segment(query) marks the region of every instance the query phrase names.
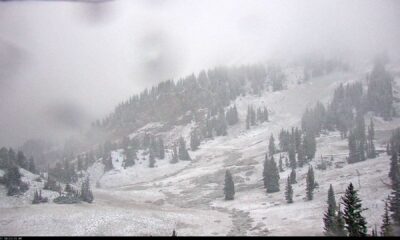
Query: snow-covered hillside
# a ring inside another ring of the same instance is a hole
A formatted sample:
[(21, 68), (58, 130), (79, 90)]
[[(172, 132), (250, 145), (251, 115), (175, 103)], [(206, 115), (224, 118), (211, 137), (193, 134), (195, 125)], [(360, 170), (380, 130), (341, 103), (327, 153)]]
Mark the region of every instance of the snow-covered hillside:
[[(302, 113), (307, 107), (312, 106), (318, 101), (325, 103), (329, 100), (338, 84), (363, 79), (365, 71), (340, 72), (313, 79), (307, 83), (299, 84), (297, 79), (298, 71), (293, 71), (293, 77), (289, 77), (288, 90), (273, 92), (264, 91), (260, 96), (251, 95), (241, 96), (235, 100), (239, 115), (239, 124), (229, 127), (227, 136), (217, 137), (212, 140), (203, 141), (197, 151), (189, 151), (193, 161), (180, 161), (175, 164), (170, 164), (171, 152), (167, 150), (165, 159), (157, 160), (154, 168), (149, 168), (148, 155), (142, 151), (137, 152), (138, 159), (134, 166), (123, 169), (122, 164), (124, 156), (121, 150), (113, 151), (111, 156), (114, 169), (104, 173), (102, 163), (97, 162), (88, 170), (93, 188), (95, 199), (92, 204), (59, 205), (54, 203), (31, 205), (33, 187), (24, 197), (5, 197), (5, 188), (0, 188), (0, 233), (4, 235), (171, 235), (174, 228), (181, 235), (322, 235), (323, 229), (322, 217), (327, 206), (326, 202), (329, 185), (333, 185), (338, 203), (350, 181), (359, 191), (363, 206), (369, 208), (363, 213), (367, 220), (369, 229), (380, 225), (383, 212), (383, 201), (390, 192), (388, 185), (389, 157), (383, 152), (376, 158), (353, 164), (347, 164), (346, 157), (348, 153), (347, 140), (341, 138), (338, 132), (323, 133), (317, 140), (317, 150), (315, 159), (310, 163), (314, 166), (315, 178), (319, 185), (312, 201), (305, 201), (305, 194), (307, 165), (297, 170), (297, 184), (293, 184), (294, 192), (294, 204), (287, 204), (284, 197), (284, 187), (290, 168), (280, 173), (280, 192), (267, 194), (263, 186), (262, 177), (263, 165), (270, 135), (278, 136), (280, 129), (299, 126)], [(245, 122), (247, 108), (249, 104), (256, 106), (266, 106), (270, 113), (270, 120), (246, 131)], [(375, 117), (376, 129), (376, 148), (383, 149), (391, 131), (400, 125), (400, 117), (387, 122)], [(224, 175), (227, 168), (231, 171), (235, 184), (236, 193), (234, 201), (225, 201), (223, 193)], [(182, 136), (188, 139), (193, 124), (187, 124), (162, 134), (171, 142)], [(322, 157), (330, 159), (333, 155), (333, 160), (326, 170), (317, 170), (316, 166)], [(150, 123), (147, 127), (158, 127), (160, 123)]]

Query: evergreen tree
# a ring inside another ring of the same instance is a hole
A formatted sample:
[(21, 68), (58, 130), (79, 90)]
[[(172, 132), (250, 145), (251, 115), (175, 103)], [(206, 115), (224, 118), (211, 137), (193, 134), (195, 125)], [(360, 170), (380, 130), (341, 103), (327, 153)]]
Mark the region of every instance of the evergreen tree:
[(154, 168), (155, 163), (155, 159), (154, 154), (152, 150), (150, 150), (149, 153), (149, 166), (150, 168)]
[(268, 171), (266, 176), (267, 180), (266, 184), (267, 192), (268, 193), (278, 192), (279, 190), (279, 179), (280, 179), (279, 175), (279, 171), (273, 156), (271, 156), (271, 158), (268, 162)]
[(282, 156), (280, 156), (279, 161), (279, 171), (282, 172), (284, 171), (283, 167)]
[(324, 215), (323, 222), (324, 220), (324, 230), (325, 230), (324, 234), (328, 236), (335, 236), (337, 233), (336, 221), (336, 203), (333, 188), (331, 184), (330, 187), (328, 191), (328, 198), (327, 202), (328, 204), (328, 208)]
[(269, 171), (269, 164), (268, 153), (267, 155), (266, 153), (264, 162), (263, 167), (263, 180), (264, 188), (267, 188), (268, 177)]
[(289, 150), (289, 154), (288, 152), (289, 158), (290, 166), (293, 170), (294, 169), (297, 167), (296, 157), (295, 150), (295, 146), (292, 144), (291, 143)]
[(346, 224), (346, 228), (350, 237), (359, 237), (366, 236), (367, 234), (366, 220), (361, 214), (364, 209), (362, 209), (362, 205), (357, 193), (357, 190), (355, 190), (352, 183), (350, 183), (342, 199), (344, 206), (344, 219)]
[(398, 169), (397, 171), (393, 171), (393, 174), (391, 178), (392, 180), (392, 190), (390, 200), (390, 211), (392, 212), (391, 216), (395, 224), (395, 225), (399, 226), (400, 224), (400, 187), (399, 174)]
[(343, 214), (340, 208), (340, 203), (338, 209), (337, 214), (335, 220), (335, 224), (336, 236), (347, 236), (347, 233), (345, 229), (345, 221), (343, 217)]
[(128, 149), (124, 149), (125, 155), (126, 155), (124, 160), (123, 165), (124, 169), (125, 169), (134, 165), (135, 165), (135, 160), (137, 159), (136, 152), (135, 150), (131, 148), (126, 148)]
[(293, 189), (291, 183), (291, 181), (290, 176), (287, 180), (287, 183), (285, 191), (285, 198), (288, 204), (289, 203), (293, 203)]
[(316, 142), (315, 135), (312, 133), (306, 133), (304, 137), (303, 143), (304, 145), (304, 152), (305, 156), (308, 161), (314, 158), (315, 157), (316, 147)]
[(199, 136), (198, 135), (196, 131), (193, 131), (191, 134), (190, 142), (190, 146), (192, 151), (196, 151), (198, 148), (200, 144)]
[(87, 178), (82, 182), (81, 189), (81, 193), (80, 198), (84, 201), (89, 202), (87, 203), (92, 203), (94, 199), (93, 194), (91, 190), (89, 177), (85, 177)]
[(348, 138), (348, 146), (349, 150), (348, 163), (354, 163), (360, 161), (360, 160), (357, 147), (356, 138), (352, 131), (350, 131)]
[(162, 137), (160, 137), (158, 143), (159, 143), (159, 147), (158, 148), (159, 152), (158, 154), (160, 159), (164, 159), (165, 157), (165, 149), (164, 142)]
[(40, 202), (39, 198), (39, 194), (37, 190), (35, 190), (34, 194), (34, 198), (32, 202), (32, 204), (38, 204)]
[(374, 132), (374, 124), (371, 117), (369, 128), (368, 126), (368, 135), (367, 148), (367, 152), (368, 158), (374, 158), (376, 157), (376, 153), (375, 149), (374, 142), (373, 143), (375, 133)]
[(274, 155), (276, 152), (276, 148), (275, 146), (273, 134), (272, 133), (269, 140), (269, 144), (268, 148), (270, 156)]
[(227, 124), (224, 111), (223, 109), (220, 109), (217, 119), (217, 121), (216, 132), (217, 136), (226, 136), (227, 134)]
[(170, 162), (170, 163), (174, 164), (178, 162), (179, 159), (178, 158), (177, 147), (175, 146), (174, 145), (173, 150), (172, 156)]
[[(381, 232), (381, 236), (391, 236), (393, 235), (393, 231), (392, 226), (389, 215), (389, 206), (388, 201), (385, 201), (384, 215), (382, 216), (383, 220), (382, 221)], [(388, 198), (389, 200), (389, 197)]]
[(27, 169), (31, 172), (36, 174), (37, 172), (34, 160), (32, 156), (29, 158), (29, 169)]
[(246, 121), (246, 129), (249, 130), (250, 128), (250, 108), (249, 106), (247, 110)]
[(292, 170), (289, 176), (289, 177), (291, 184), (296, 184), (297, 183), (296, 178), (296, 173), (295, 169), (292, 168)]
[(306, 190), (307, 200), (312, 200), (313, 198), (313, 193), (315, 186), (314, 174), (312, 166), (310, 165), (309, 169), (307, 173), (306, 182)]
[(17, 154), (17, 164), (22, 168), (23, 168), (27, 170), (29, 169), (29, 164), (27, 160), (27, 159), (22, 151), (18, 151)]
[(389, 176), (391, 180), (392, 186), (394, 186), (399, 178), (400, 176), (400, 174), (398, 162), (398, 154), (397, 152), (393, 150), (392, 152), (392, 156), (390, 160), (391, 160), (390, 165)]
[(104, 170), (106, 172), (112, 170), (114, 168), (113, 165), (111, 155), (110, 155), (106, 157), (103, 157), (103, 164), (105, 165)]
[(268, 123), (269, 119), (269, 115), (268, 111), (266, 107), (264, 107), (264, 112), (263, 110), (264, 116), (264, 121), (267, 121)]
[(233, 179), (231, 174), (229, 170), (226, 170), (225, 177), (225, 184), (224, 188), (225, 200), (233, 200), (234, 198), (235, 191)]
[(180, 160), (191, 160), (190, 156), (186, 148), (186, 144), (184, 138), (182, 137), (181, 136), (179, 140), (179, 144), (178, 155)]
[(305, 159), (304, 146), (301, 142), (298, 148), (297, 158), (297, 162), (299, 167), (303, 167), (304, 163), (305, 163)]

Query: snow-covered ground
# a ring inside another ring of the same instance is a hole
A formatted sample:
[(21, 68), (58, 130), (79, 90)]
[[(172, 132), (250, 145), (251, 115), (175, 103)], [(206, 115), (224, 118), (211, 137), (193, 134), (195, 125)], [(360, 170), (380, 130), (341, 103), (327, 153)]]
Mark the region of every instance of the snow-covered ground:
[[(333, 185), (338, 203), (348, 184), (352, 182), (359, 191), (364, 207), (369, 208), (364, 213), (369, 227), (380, 226), (383, 209), (383, 201), (391, 190), (383, 183), (388, 181), (389, 157), (383, 154), (376, 158), (350, 165), (346, 163), (347, 141), (341, 139), (338, 133), (334, 132), (317, 139), (317, 148), (316, 159), (311, 162), (314, 167), (316, 181), (320, 184), (312, 201), (305, 201), (305, 176), (308, 166), (297, 170), (297, 182), (294, 186), (294, 204), (287, 204), (284, 197), (285, 182), (290, 170), (280, 173), (280, 193), (266, 194), (262, 181), (262, 167), (270, 135), (274, 134), (276, 140), (281, 129), (299, 126), (301, 116), (305, 109), (319, 101), (326, 103), (339, 83), (357, 80), (365, 73), (348, 72), (328, 75), (303, 84), (297, 84), (296, 77), (291, 78), (288, 89), (277, 92), (265, 92), (260, 96), (247, 95), (238, 98), (235, 102), (238, 109), (240, 122), (228, 129), (228, 135), (203, 142), (197, 151), (189, 152), (194, 160), (169, 164), (170, 153), (168, 151), (164, 160), (156, 160), (156, 167), (151, 170), (148, 166), (148, 156), (139, 151), (136, 166), (125, 169), (121, 166), (124, 157), (119, 150), (112, 153), (113, 163), (115, 169), (104, 174), (102, 164), (97, 163), (90, 168), (89, 173), (93, 185), (95, 200), (92, 204), (59, 205), (53, 203), (32, 205), (27, 201), (20, 201), (15, 197), (5, 197), (5, 188), (0, 188), (0, 234), (5, 235), (170, 235), (175, 228), (179, 235), (322, 235), (323, 227), (322, 217), (326, 207), (326, 201), (329, 184)], [(245, 119), (248, 103), (257, 106), (266, 106), (270, 112), (270, 121), (245, 131)], [(382, 148), (388, 136), (387, 132), (400, 125), (399, 117), (388, 123), (374, 117), (377, 134), (377, 147)], [(231, 170), (234, 178), (236, 193), (234, 201), (224, 201), (223, 194), (224, 174), (227, 169)], [(171, 140), (181, 136), (188, 137), (192, 124), (186, 126), (178, 127), (167, 133)], [(326, 170), (316, 170), (316, 165), (320, 160), (321, 156), (326, 157), (335, 156), (332, 165)], [(160, 126), (157, 122), (146, 127)], [(21, 198), (31, 199), (29, 195)]]

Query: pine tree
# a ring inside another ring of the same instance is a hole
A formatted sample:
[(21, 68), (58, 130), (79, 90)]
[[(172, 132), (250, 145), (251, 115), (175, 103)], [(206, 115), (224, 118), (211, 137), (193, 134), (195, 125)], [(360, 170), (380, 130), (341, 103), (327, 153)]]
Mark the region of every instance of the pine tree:
[(40, 202), (39, 199), (39, 194), (37, 190), (35, 190), (34, 194), (34, 198), (32, 202), (32, 204), (38, 204)]
[(354, 163), (360, 161), (360, 160), (357, 147), (356, 138), (353, 132), (351, 131), (349, 132), (348, 141), (348, 146), (349, 150), (348, 163)]
[(22, 151), (18, 151), (17, 154), (17, 163), (20, 167), (28, 170), (29, 166), (28, 162), (23, 152)]
[(393, 187), (398, 179), (399, 179), (400, 175), (399, 167), (398, 162), (398, 154), (397, 152), (393, 150), (390, 164), (389, 176), (391, 180), (392, 185)]
[(106, 157), (103, 157), (103, 164), (105, 165), (104, 170), (106, 172), (112, 170), (114, 167), (112, 161), (111, 155), (110, 155)]
[(123, 163), (123, 166), (125, 169), (134, 165), (135, 165), (135, 159), (137, 158), (136, 153), (136, 151), (135, 150), (131, 148), (128, 148), (124, 150), (126, 155)]
[(225, 200), (233, 200), (234, 198), (235, 191), (233, 179), (231, 174), (229, 170), (226, 170), (225, 177), (225, 186), (224, 188)]
[(393, 220), (396, 225), (400, 225), (400, 184), (398, 171), (394, 171), (395, 175), (394, 173), (391, 178), (392, 180), (392, 190), (390, 200), (390, 211), (392, 212), (391, 216)]
[(292, 144), (291, 143), (289, 150), (289, 154), (288, 152), (289, 158), (290, 166), (293, 170), (294, 169), (297, 167), (296, 157), (295, 150), (295, 146)]
[(375, 158), (376, 156), (376, 152), (373, 140), (374, 140), (374, 134), (375, 136), (374, 129), (374, 124), (371, 117), (369, 128), (368, 126), (368, 138), (367, 147), (368, 145), (367, 152), (368, 158)]
[(280, 156), (279, 161), (279, 171), (282, 172), (284, 171), (283, 167), (282, 156)]
[(313, 198), (313, 193), (315, 186), (314, 174), (312, 166), (310, 165), (309, 169), (307, 173), (306, 182), (306, 190), (307, 200), (312, 200)]
[(150, 168), (154, 168), (155, 163), (155, 159), (154, 154), (152, 150), (150, 150), (149, 155), (149, 166)]
[(190, 156), (186, 148), (186, 143), (183, 137), (180, 137), (179, 141), (179, 145), (178, 154), (180, 160), (191, 160)]
[(268, 153), (267, 155), (266, 153), (264, 162), (263, 167), (263, 178), (264, 188), (267, 188), (268, 177), (269, 171), (269, 164)]
[(292, 184), (296, 184), (297, 183), (296, 178), (296, 173), (295, 169), (292, 169), (292, 170), (289, 176), (291, 183)]
[[(389, 206), (388, 201), (385, 201), (384, 215), (382, 216), (383, 220), (382, 221), (381, 232), (381, 236), (392, 236), (393, 234), (393, 230), (391, 225), (392, 225), (390, 220), (389, 213)], [(389, 197), (388, 198), (389, 200)]]
[(172, 156), (170, 162), (170, 163), (174, 164), (178, 162), (179, 159), (178, 158), (177, 147), (175, 146), (174, 145), (173, 150)]
[(305, 159), (304, 146), (301, 142), (298, 148), (297, 158), (297, 162), (299, 167), (303, 167), (304, 163), (305, 163)]
[(34, 160), (32, 156), (29, 158), (29, 168), (28, 170), (33, 173), (37, 173), (37, 172)]
[(324, 234), (328, 236), (335, 236), (336, 234), (336, 225), (335, 221), (336, 217), (336, 203), (333, 188), (331, 184), (330, 187), (328, 191), (328, 198), (327, 202), (328, 204), (328, 208), (324, 215), (323, 222), (324, 220), (324, 230), (325, 230)]
[(267, 193), (279, 192), (279, 179), (280, 179), (279, 175), (279, 171), (277, 167), (276, 163), (272, 155), (271, 158), (269, 161), (268, 165), (267, 180), (266, 185), (267, 183)]
[(291, 183), (291, 181), (290, 176), (287, 180), (287, 183), (285, 191), (285, 198), (288, 204), (289, 203), (293, 203), (293, 189)]
[(92, 203), (94, 199), (93, 194), (90, 187), (90, 182), (89, 177), (85, 177), (87, 178), (82, 182), (81, 188), (81, 192), (80, 197), (83, 201), (89, 202), (87, 203)]
[(264, 112), (263, 110), (264, 116), (264, 120), (268, 122), (269, 120), (269, 115), (268, 111), (266, 107), (264, 107)]
[(192, 151), (196, 151), (198, 148), (200, 144), (199, 138), (196, 131), (193, 131), (191, 134), (190, 143), (190, 147)]
[(352, 183), (350, 183), (342, 199), (344, 206), (344, 219), (346, 224), (346, 228), (350, 237), (359, 237), (366, 236), (367, 234), (366, 220), (361, 214), (364, 209), (362, 209), (362, 205), (357, 193), (357, 190), (355, 190)]
[(345, 221), (343, 217), (343, 214), (340, 207), (340, 203), (338, 209), (337, 214), (335, 220), (335, 225), (334, 223), (336, 230), (336, 236), (347, 236), (347, 233), (345, 229)]
[(315, 157), (316, 147), (316, 142), (315, 135), (312, 133), (306, 133), (304, 137), (303, 143), (304, 145), (304, 154), (306, 158), (308, 161), (314, 158)]
[(274, 155), (276, 152), (276, 148), (275, 146), (273, 134), (272, 133), (269, 140), (269, 144), (268, 148), (270, 156)]
[(159, 149), (159, 154), (158, 154), (160, 159), (164, 159), (165, 157), (165, 149), (164, 142), (162, 137), (160, 137), (158, 142), (159, 144), (158, 151)]

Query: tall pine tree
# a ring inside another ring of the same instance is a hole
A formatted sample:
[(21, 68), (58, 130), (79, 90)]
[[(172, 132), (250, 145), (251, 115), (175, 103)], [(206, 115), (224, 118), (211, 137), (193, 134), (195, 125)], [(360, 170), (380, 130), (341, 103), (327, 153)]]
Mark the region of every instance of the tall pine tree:
[(234, 199), (235, 191), (233, 179), (231, 174), (229, 170), (226, 170), (225, 177), (225, 184), (224, 188), (225, 200), (232, 200)]
[(315, 187), (314, 172), (312, 167), (311, 164), (307, 173), (306, 182), (306, 192), (307, 200), (312, 200), (313, 198), (313, 192)]
[(288, 177), (285, 191), (285, 198), (288, 204), (289, 203), (293, 203), (293, 189), (291, 184), (291, 180), (290, 177)]
[(344, 219), (346, 224), (345, 226), (350, 237), (360, 237), (367, 236), (367, 223), (365, 219), (361, 214), (363, 210), (360, 198), (358, 196), (357, 190), (355, 190), (353, 185), (354, 184), (350, 183), (342, 199), (344, 207)]

